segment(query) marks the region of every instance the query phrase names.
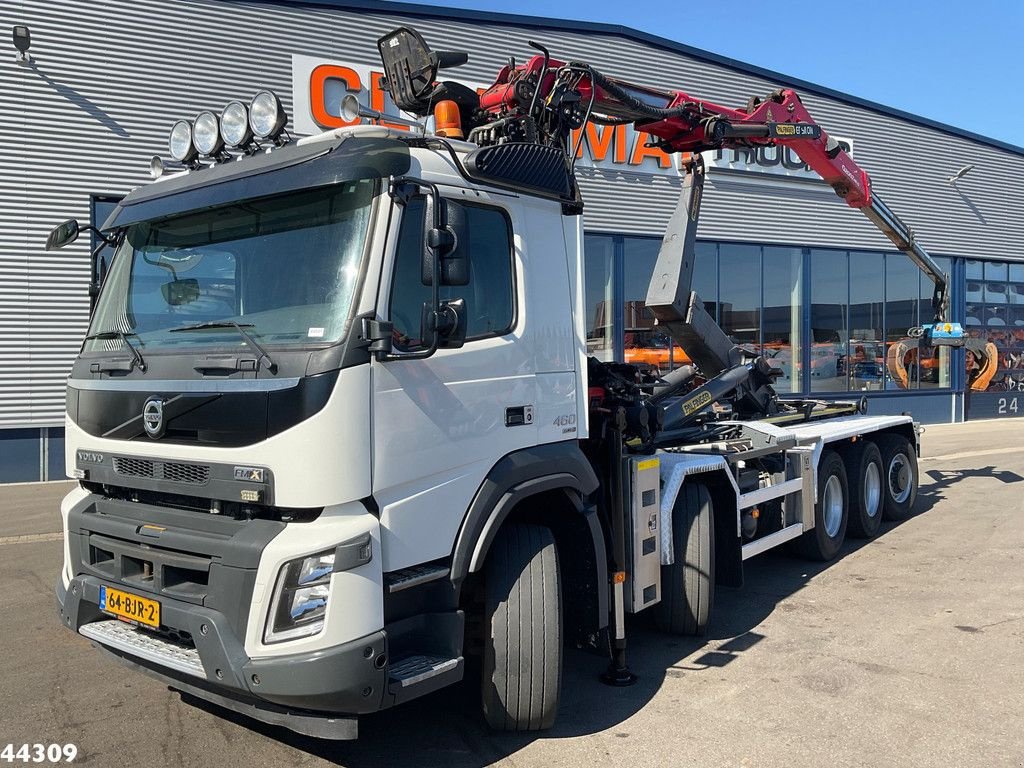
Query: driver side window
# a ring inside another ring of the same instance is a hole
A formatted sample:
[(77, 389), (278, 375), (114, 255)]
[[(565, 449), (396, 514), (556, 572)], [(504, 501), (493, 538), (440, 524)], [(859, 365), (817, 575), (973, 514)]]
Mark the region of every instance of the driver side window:
[[(463, 286), (440, 286), (440, 300), (464, 299), (466, 305), (467, 341), (504, 335), (514, 328), (515, 300), (512, 260), (511, 224), (506, 214), (498, 208), (472, 205), (459, 201), (466, 209), (470, 284)], [(405, 208), (399, 233), (390, 301), (390, 319), (394, 327), (394, 342), (399, 349), (409, 350), (421, 347), (421, 319), (424, 303), (431, 301), (432, 288), (421, 283), (421, 266), (424, 250), (423, 238), (425, 210), (425, 198), (419, 197), (409, 201)]]

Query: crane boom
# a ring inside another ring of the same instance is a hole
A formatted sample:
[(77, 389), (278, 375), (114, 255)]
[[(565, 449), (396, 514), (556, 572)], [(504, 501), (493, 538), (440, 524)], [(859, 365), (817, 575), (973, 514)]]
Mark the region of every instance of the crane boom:
[[(387, 75), (384, 84), (401, 110), (425, 116), (441, 101), (456, 105), (461, 118), (457, 136), (468, 128), (468, 140), (483, 146), (532, 142), (566, 150), (573, 132), (592, 122), (604, 125), (632, 125), (636, 131), (649, 135), (648, 145), (670, 153), (689, 153), (695, 158), (705, 151), (770, 146), (789, 147), (850, 206), (859, 210), (933, 281), (932, 322), (908, 330), (908, 338), (896, 351), (905, 357), (934, 346), (965, 347), (977, 357), (984, 375), (975, 376), (971, 386), (989, 380), (997, 367), (995, 347), (968, 336), (959, 324), (949, 322), (949, 278), (917, 240), (913, 231), (874, 192), (869, 174), (812, 118), (795, 90), (782, 88), (762, 97), (751, 97), (743, 108), (733, 109), (680, 91), (655, 88), (606, 76), (587, 63), (554, 60), (543, 46), (531, 41), (530, 45), (541, 52), (517, 66), (512, 59), (499, 72), (493, 84), (480, 94), (454, 81), (434, 82), (438, 70), (465, 62), (465, 55), (431, 51), (414, 30), (402, 27), (377, 41)], [(692, 258), (703, 183), (703, 163), (687, 161), (680, 202), (670, 223), (648, 295), (648, 308), (706, 373), (723, 374), (744, 360), (691, 294)], [(759, 409), (772, 398), (762, 376), (754, 375), (760, 395), (750, 404)], [(908, 380), (902, 359), (888, 362), (894, 377), (906, 386)]]
[(932, 302), (935, 323), (945, 322), (948, 311), (948, 277), (916, 239), (914, 232), (874, 192), (869, 174), (854, 161), (850, 154), (813, 119), (794, 90), (778, 89), (764, 98), (751, 98), (744, 109), (731, 109), (680, 91), (665, 91), (610, 78), (585, 65), (561, 63), (537, 55), (518, 70), (502, 69), (498, 82), (481, 97), (481, 107), (495, 114), (503, 113), (518, 106), (516, 83), (535, 80), (541, 83), (541, 100), (547, 102), (567, 89), (552, 72), (567, 67), (577, 75), (572, 90), (579, 94), (579, 103), (587, 105), (590, 119), (596, 115), (603, 122), (632, 122), (636, 130), (651, 136), (651, 144), (667, 152), (692, 152), (766, 145), (788, 146), (850, 206), (861, 211), (899, 250), (907, 255), (935, 284)]

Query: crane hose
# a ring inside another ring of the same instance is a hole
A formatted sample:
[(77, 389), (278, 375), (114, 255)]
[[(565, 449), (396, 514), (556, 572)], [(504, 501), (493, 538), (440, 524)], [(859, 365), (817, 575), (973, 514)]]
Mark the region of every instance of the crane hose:
[(589, 65), (581, 62), (572, 62), (569, 66), (587, 71), (593, 84), (609, 94), (626, 108), (650, 118), (660, 120), (684, 116), (693, 112), (695, 104), (688, 102), (678, 107), (670, 109), (656, 107), (646, 104), (630, 94), (618, 84), (611, 80)]

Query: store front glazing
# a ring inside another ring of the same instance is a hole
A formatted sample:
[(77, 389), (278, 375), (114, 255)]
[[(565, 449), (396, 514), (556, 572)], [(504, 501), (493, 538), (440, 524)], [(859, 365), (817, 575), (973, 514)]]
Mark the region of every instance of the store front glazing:
[[(748, 244), (699, 242), (693, 288), (727, 334), (747, 350), (761, 354), (779, 371), (776, 388), (784, 395), (831, 395), (953, 388), (950, 350), (944, 348), (919, 361), (912, 352), (904, 360), (908, 376), (905, 384), (890, 373), (885, 362), (891, 345), (907, 337), (907, 329), (931, 320), (932, 284), (904, 254)], [(660, 245), (660, 239), (588, 233), (586, 240), (588, 352), (602, 358), (623, 360), (664, 373), (689, 361), (684, 352), (661, 333), (643, 302)], [(936, 259), (943, 271), (952, 271), (951, 259)]]

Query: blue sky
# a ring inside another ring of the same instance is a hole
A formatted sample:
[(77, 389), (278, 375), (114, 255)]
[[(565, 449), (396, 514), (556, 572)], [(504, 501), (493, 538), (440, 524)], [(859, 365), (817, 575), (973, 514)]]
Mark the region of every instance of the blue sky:
[(639, 3), (628, 0), (516, 0), (515, 4), (498, 0), (435, 0), (431, 5), (620, 24), (777, 71), (1024, 147), (1024, 85), (1020, 58), (1024, 52), (1024, 0), (841, 0), (825, 2), (768, 3), (749, 0)]

